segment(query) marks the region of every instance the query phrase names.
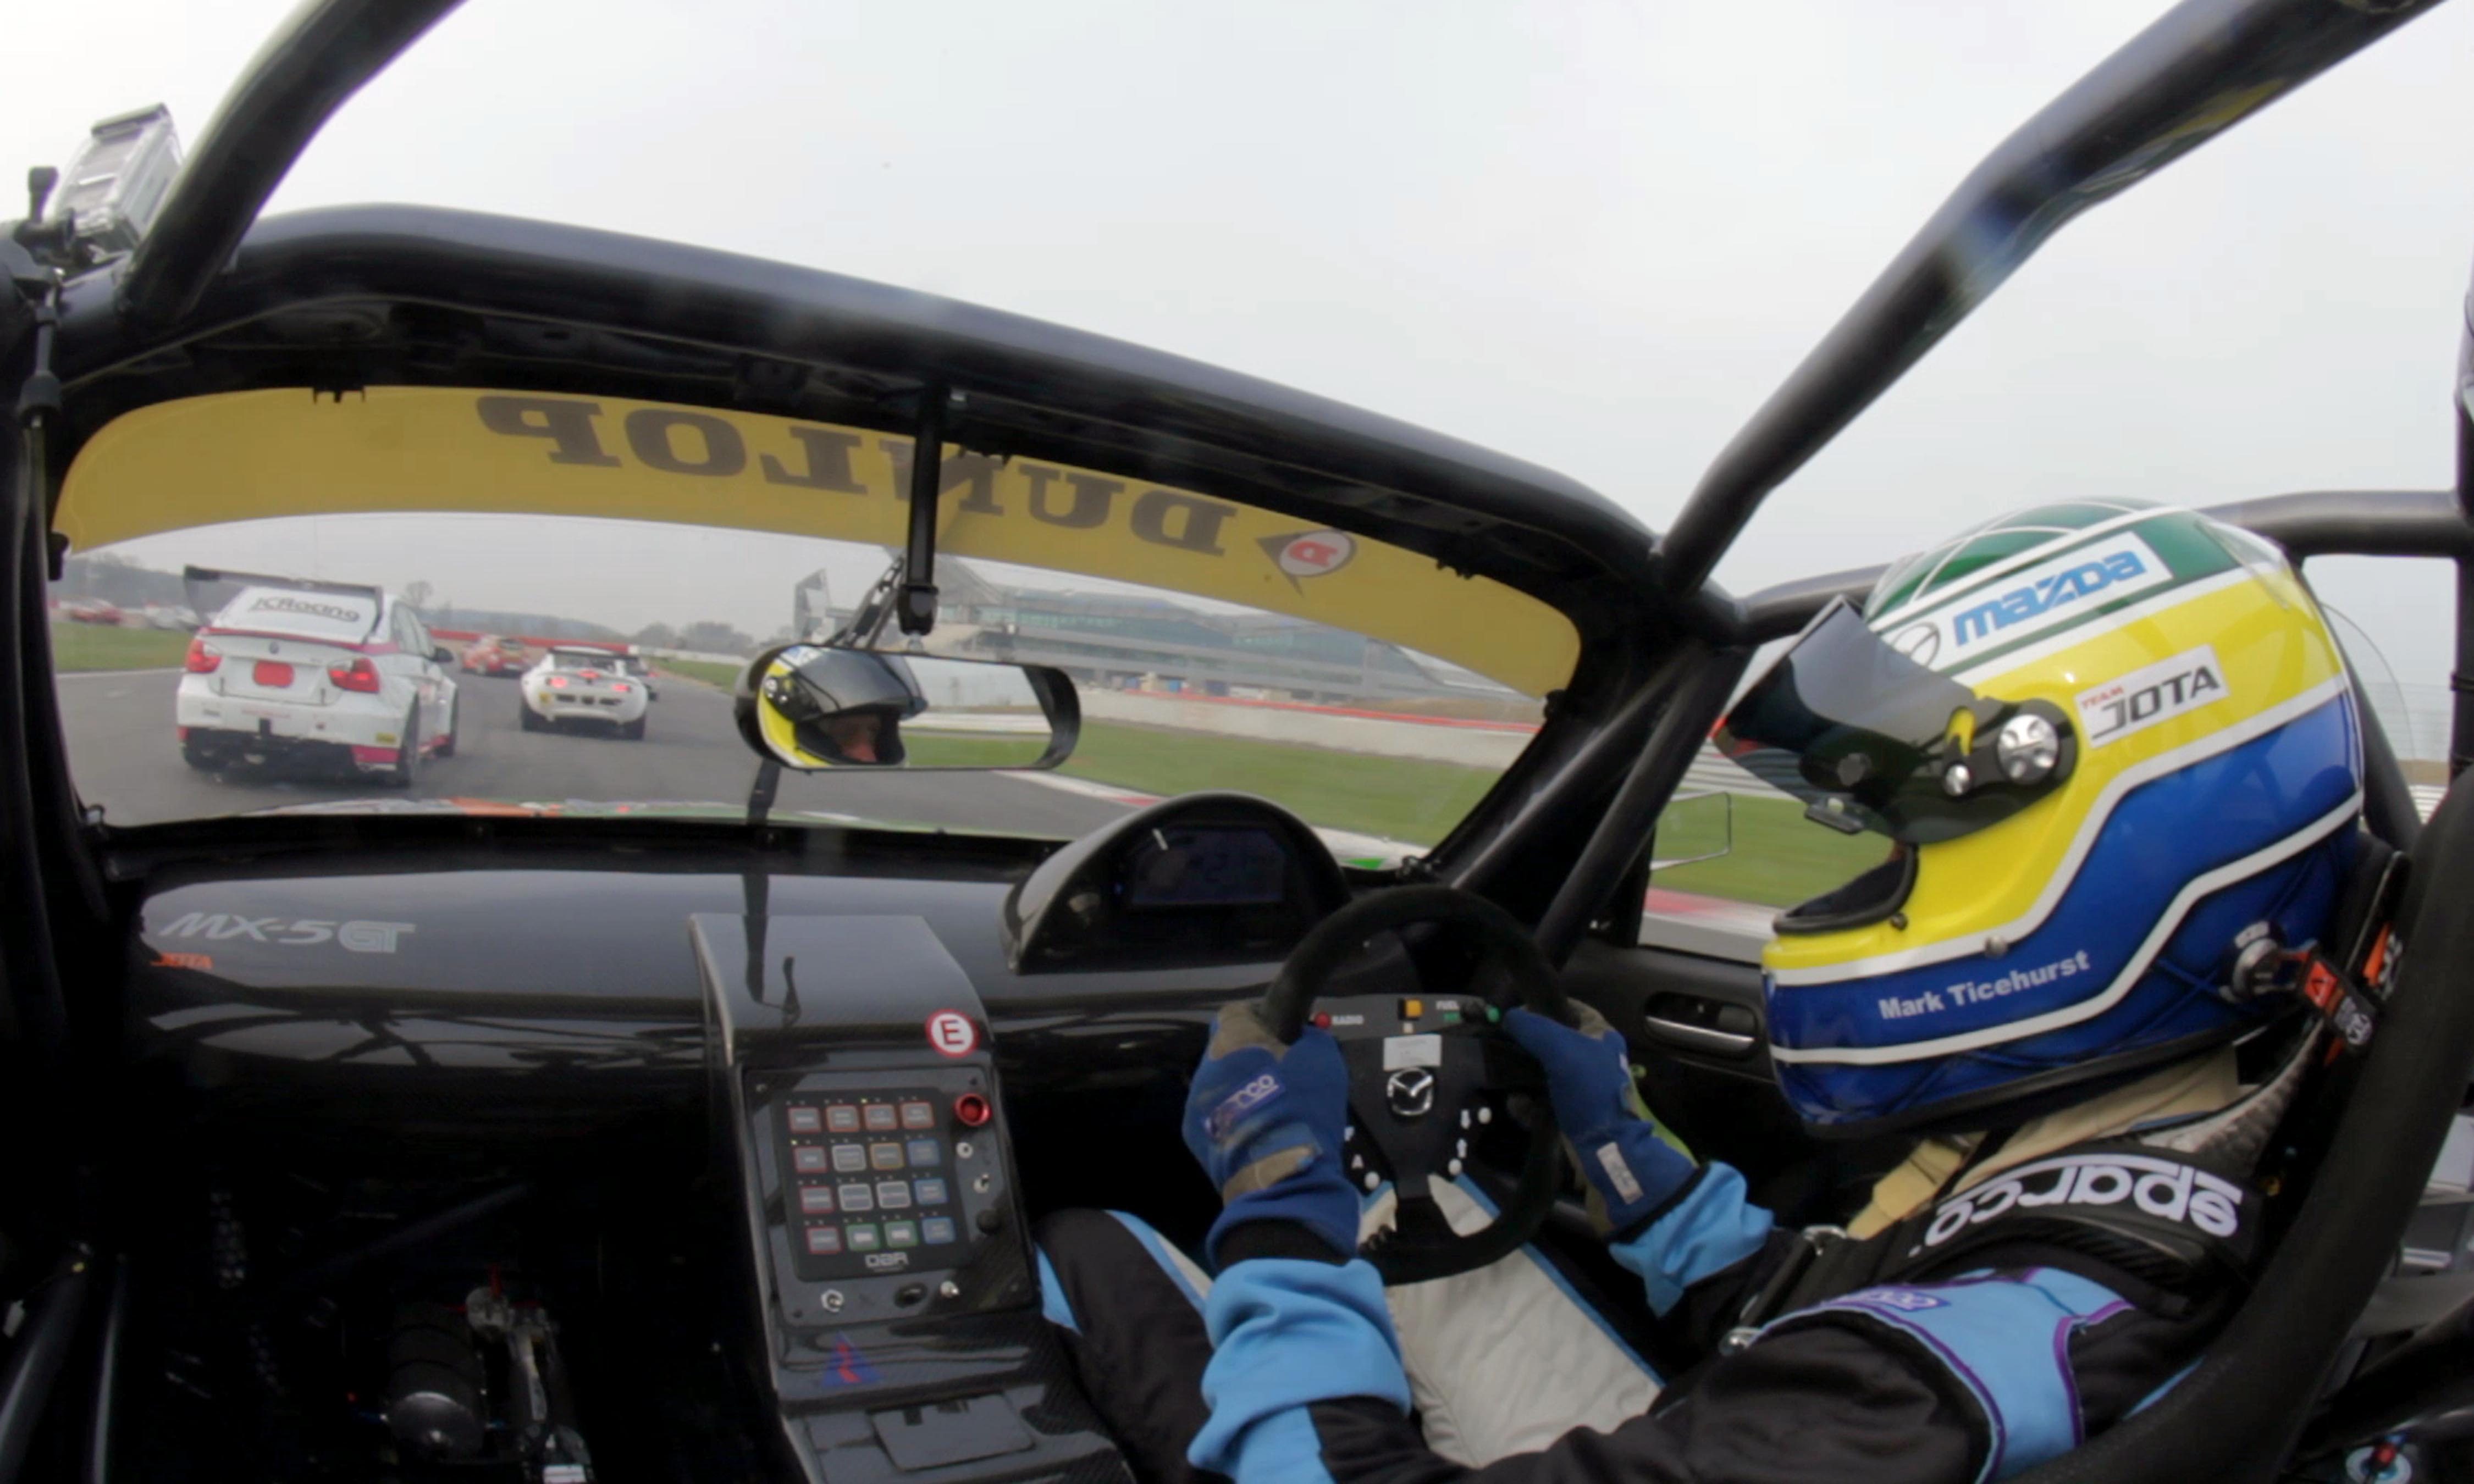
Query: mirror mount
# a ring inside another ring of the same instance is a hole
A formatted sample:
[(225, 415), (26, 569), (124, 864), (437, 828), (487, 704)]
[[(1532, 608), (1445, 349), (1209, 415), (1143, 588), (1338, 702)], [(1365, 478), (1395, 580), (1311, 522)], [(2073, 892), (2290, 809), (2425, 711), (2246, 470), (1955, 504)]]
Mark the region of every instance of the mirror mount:
[(944, 412), (949, 391), (939, 383), (931, 382), (921, 388), (919, 413), (913, 436), (907, 544), (896, 612), (900, 630), (904, 634), (924, 635), (934, 631), (939, 593), (934, 579), (935, 530), (941, 484)]

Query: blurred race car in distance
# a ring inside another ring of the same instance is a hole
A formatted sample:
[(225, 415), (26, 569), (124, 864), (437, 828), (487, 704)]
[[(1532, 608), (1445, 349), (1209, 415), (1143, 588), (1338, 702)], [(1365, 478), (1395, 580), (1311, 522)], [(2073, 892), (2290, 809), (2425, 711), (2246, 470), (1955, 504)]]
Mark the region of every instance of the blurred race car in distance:
[(647, 682), (624, 668), (628, 658), (607, 649), (586, 646), (555, 645), (521, 679), (521, 725), (524, 730), (544, 730), (577, 721), (608, 726), (623, 740), (640, 740), (644, 735), (645, 712), (651, 697)]
[(193, 632), (200, 626), (200, 617), (194, 610), (186, 606), (167, 604), (148, 604), (134, 615), (141, 626), (158, 630), (181, 632)]
[(176, 724), (184, 762), (201, 770), (289, 763), (340, 768), (400, 787), (411, 784), (424, 760), (454, 755), (460, 709), (455, 682), (445, 673), (449, 652), (435, 645), (413, 610), (376, 586), (192, 569), (191, 584), (219, 581), (244, 585), (190, 642), (176, 698)]
[(461, 668), (466, 672), (497, 677), (521, 676), (533, 660), (530, 652), (521, 639), (484, 634), (464, 649), (461, 658)]
[(90, 624), (116, 626), (123, 621), (123, 610), (104, 599), (87, 597), (65, 600), (59, 605), (59, 615), (72, 621)]

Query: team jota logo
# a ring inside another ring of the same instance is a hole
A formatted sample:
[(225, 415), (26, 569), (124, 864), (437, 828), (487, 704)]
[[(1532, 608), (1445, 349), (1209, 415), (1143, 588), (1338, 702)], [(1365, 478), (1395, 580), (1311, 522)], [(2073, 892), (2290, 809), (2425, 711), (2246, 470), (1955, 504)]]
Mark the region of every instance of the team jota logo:
[(2098, 596), (2109, 601), (2169, 583), (2173, 575), (2162, 559), (2136, 535), (2125, 533), (2063, 554), (1945, 600), (1930, 611), (1898, 627), (1885, 642), (1919, 664), (1930, 665), (1947, 657), (1966, 658), (1990, 640), (2022, 638), (2050, 629), (2096, 609)]
[(2074, 700), (2081, 731), (2091, 746), (2102, 747), (2171, 718), (2225, 698), (2229, 694), (2223, 672), (2212, 646), (2202, 645), (2077, 693)]
[(415, 923), (369, 921), (287, 920), (278, 917), (255, 918), (240, 914), (190, 912), (179, 917), (151, 936), (195, 938), (217, 942), (245, 941), (286, 946), (307, 946), (332, 942), (350, 951), (365, 953), (395, 953), (400, 937), (416, 930)]
[(2186, 1225), (2215, 1238), (2231, 1239), (2239, 1233), (2245, 1191), (2236, 1184), (2180, 1161), (2127, 1152), (2109, 1152), (2053, 1157), (2021, 1165), (1940, 1205), (1915, 1251), (1930, 1250), (1950, 1241), (1964, 1231), (2011, 1212), (2068, 1207), (2102, 1207), (2125, 1205), (2156, 1219)]

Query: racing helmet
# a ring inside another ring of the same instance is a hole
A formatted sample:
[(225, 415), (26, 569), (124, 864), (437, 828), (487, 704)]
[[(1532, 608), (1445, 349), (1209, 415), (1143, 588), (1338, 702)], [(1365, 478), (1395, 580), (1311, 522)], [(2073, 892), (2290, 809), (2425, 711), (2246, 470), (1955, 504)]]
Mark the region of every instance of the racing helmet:
[(2251, 1030), (2291, 999), (2251, 995), (2235, 961), (2262, 938), (2299, 950), (2325, 931), (2356, 848), (2363, 788), (2359, 722), (2343, 658), (2309, 591), (2276, 548), (2245, 532), (2182, 509), (2080, 501), (2010, 515), (1890, 567), (1860, 608), (1834, 601), (1738, 699), (1715, 737), (1721, 752), (1801, 802), (1813, 821), (1887, 842), (1880, 864), (1779, 916), (1762, 958), (1772, 1060), (1784, 1094), (1814, 1132), (1862, 1135), (1936, 1125), (1992, 1127)]
[(773, 754), (811, 767), (899, 765), (908, 754), (900, 735), (900, 722), (923, 711), (928, 704), (908, 664), (901, 658), (854, 649), (799, 644), (786, 647), (753, 669), (742, 683), (753, 684), (757, 705), (740, 706), (741, 726), (757, 732), (749, 742)]

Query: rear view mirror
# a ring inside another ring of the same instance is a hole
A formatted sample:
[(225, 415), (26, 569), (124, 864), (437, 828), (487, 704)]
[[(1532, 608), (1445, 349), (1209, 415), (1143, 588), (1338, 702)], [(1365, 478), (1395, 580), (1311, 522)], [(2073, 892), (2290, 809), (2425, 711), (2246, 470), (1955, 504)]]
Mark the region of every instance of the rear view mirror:
[(922, 769), (1037, 769), (1054, 767), (1071, 754), (1079, 730), (1079, 703), (1071, 681), (1055, 668), (794, 643), (768, 651), (750, 663), (737, 686), (736, 710), (740, 733), (759, 755), (799, 772), (846, 767)]

